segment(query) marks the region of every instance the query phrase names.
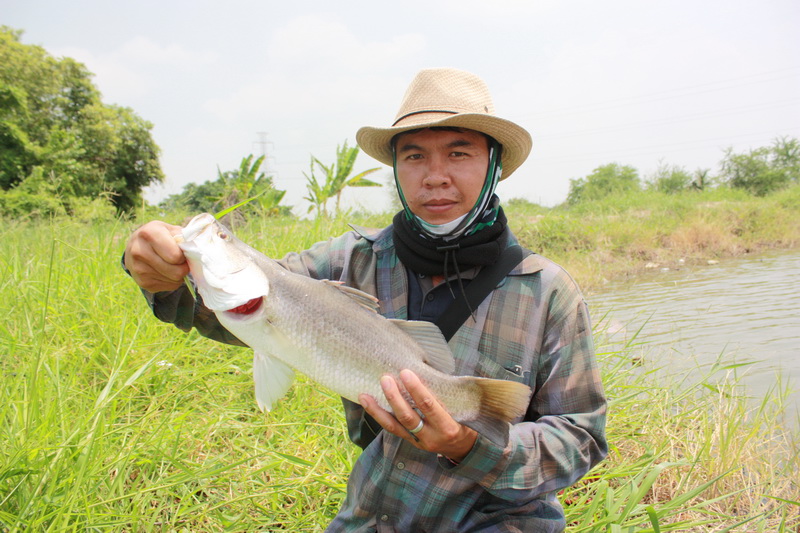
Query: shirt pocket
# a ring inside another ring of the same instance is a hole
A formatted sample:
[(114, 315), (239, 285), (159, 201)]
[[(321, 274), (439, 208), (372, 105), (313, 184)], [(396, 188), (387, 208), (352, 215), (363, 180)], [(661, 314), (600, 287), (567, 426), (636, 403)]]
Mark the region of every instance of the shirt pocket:
[(476, 375), (481, 377), (519, 382), (530, 386), (531, 382), (532, 370), (529, 364), (525, 364), (521, 357), (515, 357), (501, 351), (492, 355), (481, 353), (476, 369)]

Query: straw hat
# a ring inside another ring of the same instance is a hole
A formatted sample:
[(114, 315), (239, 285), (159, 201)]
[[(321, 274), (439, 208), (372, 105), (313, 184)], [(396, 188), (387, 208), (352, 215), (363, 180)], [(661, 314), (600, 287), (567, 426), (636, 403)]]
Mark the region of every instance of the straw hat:
[(407, 89), (394, 123), (388, 128), (364, 127), (358, 130), (356, 137), (357, 142), (364, 152), (388, 166), (393, 166), (391, 139), (399, 133), (410, 130), (436, 126), (458, 127), (470, 129), (489, 135), (498, 141), (503, 147), (501, 160), (503, 167), (502, 179), (506, 178), (524, 162), (531, 150), (532, 142), (530, 135), (525, 129), (510, 121), (497, 117), (488, 88), (481, 78), (467, 72), (450, 68), (434, 68), (420, 71)]

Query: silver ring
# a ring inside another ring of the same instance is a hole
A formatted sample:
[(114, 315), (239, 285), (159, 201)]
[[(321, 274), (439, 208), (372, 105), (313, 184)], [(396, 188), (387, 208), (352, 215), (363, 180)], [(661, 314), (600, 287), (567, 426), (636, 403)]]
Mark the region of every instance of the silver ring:
[(420, 419), (419, 424), (413, 429), (407, 430), (412, 434), (416, 434), (421, 431), (424, 425), (424, 423), (422, 419)]

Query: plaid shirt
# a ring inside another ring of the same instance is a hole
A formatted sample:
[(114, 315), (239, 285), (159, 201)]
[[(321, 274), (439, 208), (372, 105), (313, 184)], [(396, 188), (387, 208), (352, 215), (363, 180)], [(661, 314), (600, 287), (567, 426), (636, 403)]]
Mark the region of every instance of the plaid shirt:
[[(606, 455), (605, 426), (606, 403), (595, 358), (587, 306), (574, 282), (562, 268), (535, 253), (525, 258), (467, 320), (449, 343), (456, 361), (456, 374), (515, 380), (529, 385), (534, 391), (527, 414), (510, 427), (510, 442), (504, 450), (480, 435), (469, 455), (458, 466), (432, 453), (421, 451), (400, 438), (382, 431), (359, 457), (349, 478), (346, 500), (327, 531), (519, 531), (532, 532), (561, 531), (565, 528), (564, 513), (554, 493), (576, 482)], [(394, 250), (391, 228), (373, 233), (360, 230), (317, 244), (305, 252), (288, 254), (281, 262), (287, 269), (319, 279), (339, 280), (378, 297), (383, 315), (389, 318), (407, 319), (408, 277)], [(201, 334), (226, 343), (242, 344), (218, 324), (214, 315), (183, 290), (147, 296), (157, 317), (187, 330), (195, 326)], [(344, 402), (351, 439), (358, 443), (364, 439), (363, 408), (351, 402)]]

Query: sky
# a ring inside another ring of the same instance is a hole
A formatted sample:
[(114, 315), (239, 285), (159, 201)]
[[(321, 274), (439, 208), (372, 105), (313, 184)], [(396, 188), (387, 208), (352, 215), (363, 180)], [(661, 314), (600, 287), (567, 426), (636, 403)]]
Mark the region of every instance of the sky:
[[(0, 0), (0, 24), (24, 31), (22, 43), (39, 45), (56, 57), (68, 56), (86, 64), (105, 103), (128, 107), (153, 125), (152, 136), (160, 148), (165, 184), (146, 189), (146, 198), (153, 203), (181, 190), (186, 183), (216, 180), (218, 170), (234, 170), (247, 154), (266, 155), (266, 169), (279, 189), (287, 190), (284, 202), (306, 213), (305, 186), (311, 156), (333, 163), (338, 144), (353, 144), (360, 126), (390, 126), (410, 79), (423, 67), (454, 67), (473, 72), (487, 81), (498, 115), (526, 127), (534, 141), (529, 160), (497, 189), (501, 199), (521, 198), (551, 207), (567, 199), (571, 179), (585, 177), (602, 164), (617, 163), (635, 167), (644, 180), (663, 165), (716, 171), (727, 147), (739, 153), (770, 144), (780, 136), (800, 137), (800, 3), (795, 0), (573, 0), (406, 0), (402, 2), (346, 1), (139, 0), (133, 3), (104, 0)], [(376, 211), (388, 208), (392, 188), (350, 190), (345, 197), (348, 207)], [(379, 167), (375, 180), (389, 183), (392, 170), (360, 153), (355, 171)]]

